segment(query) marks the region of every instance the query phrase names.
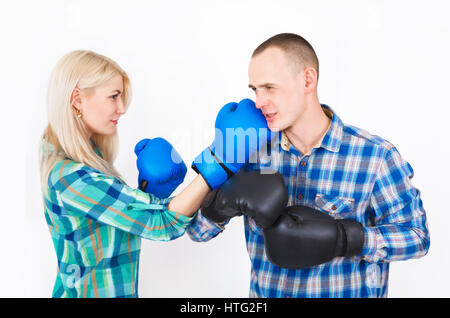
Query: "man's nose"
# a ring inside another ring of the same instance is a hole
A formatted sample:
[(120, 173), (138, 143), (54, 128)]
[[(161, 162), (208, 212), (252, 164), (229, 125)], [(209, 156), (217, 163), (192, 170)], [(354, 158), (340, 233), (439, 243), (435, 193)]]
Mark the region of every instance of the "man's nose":
[(263, 108), (267, 103), (267, 98), (261, 93), (256, 93), (255, 103), (255, 107), (259, 109)]

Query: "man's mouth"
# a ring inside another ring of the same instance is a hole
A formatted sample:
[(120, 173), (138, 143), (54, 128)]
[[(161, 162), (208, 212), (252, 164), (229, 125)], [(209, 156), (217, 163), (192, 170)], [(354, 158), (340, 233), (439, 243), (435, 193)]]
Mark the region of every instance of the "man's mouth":
[(267, 121), (270, 121), (274, 119), (274, 117), (278, 114), (275, 112), (271, 113), (264, 113), (264, 115)]

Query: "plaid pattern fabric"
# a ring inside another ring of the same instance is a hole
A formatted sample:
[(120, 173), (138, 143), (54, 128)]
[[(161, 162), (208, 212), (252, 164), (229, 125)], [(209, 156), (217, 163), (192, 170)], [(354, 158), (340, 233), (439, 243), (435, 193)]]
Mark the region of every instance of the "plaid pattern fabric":
[(67, 159), (58, 162), (49, 176), (48, 189), (48, 196), (44, 196), (45, 217), (51, 234), (58, 262), (58, 269), (52, 297), (138, 297), (138, 272), (141, 238), (160, 241), (172, 240), (184, 234), (187, 224), (193, 219), (167, 210), (171, 198), (161, 199), (128, 186), (121, 181), (80, 163)]
[[(389, 264), (392, 261), (422, 257), (428, 252), (430, 241), (426, 218), (419, 191), (412, 186), (413, 169), (400, 155), (396, 148), (390, 143), (361, 129), (344, 124), (328, 105), (322, 105), (324, 112), (333, 120), (320, 145), (309, 154), (303, 155), (291, 145), (285, 134), (281, 133), (272, 142), (267, 152), (259, 152), (245, 168), (249, 170), (256, 169), (276, 169), (283, 175), (289, 194), (289, 205), (304, 205), (321, 210), (337, 219), (355, 219), (363, 224), (365, 233), (365, 241), (363, 250), (360, 256), (351, 258), (337, 257), (327, 263), (299, 270), (281, 268), (274, 265), (267, 259), (264, 249), (264, 239), (261, 230), (250, 217), (244, 216), (246, 243), (251, 262), (250, 297), (387, 297)], [(226, 223), (220, 225), (212, 223), (198, 213), (196, 217), (186, 230), (193, 241), (207, 241), (222, 232)]]

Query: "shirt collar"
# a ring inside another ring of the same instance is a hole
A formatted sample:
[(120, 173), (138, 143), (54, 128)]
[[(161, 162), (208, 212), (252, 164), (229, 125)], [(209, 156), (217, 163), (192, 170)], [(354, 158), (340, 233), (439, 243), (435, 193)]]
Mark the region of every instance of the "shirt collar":
[[(339, 151), (340, 145), (342, 141), (343, 124), (339, 117), (335, 113), (329, 106), (325, 104), (321, 104), (322, 108), (324, 112), (331, 120), (330, 126), (322, 138), (315, 147), (322, 147), (330, 151), (335, 152)], [(292, 145), (284, 131), (282, 131), (279, 140), (281, 148), (286, 151), (290, 151)]]
[(98, 146), (92, 139), (90, 139), (90, 143), (94, 151), (99, 157), (103, 158), (99, 147)]
[[(48, 156), (52, 154), (55, 150), (55, 146), (44, 138), (42, 138), (41, 142), (42, 152), (44, 156)], [(103, 158), (99, 147), (91, 140), (90, 139), (90, 143), (93, 148), (94, 152), (100, 157)], [(67, 156), (64, 151), (58, 148), (57, 151), (57, 155), (60, 156)]]

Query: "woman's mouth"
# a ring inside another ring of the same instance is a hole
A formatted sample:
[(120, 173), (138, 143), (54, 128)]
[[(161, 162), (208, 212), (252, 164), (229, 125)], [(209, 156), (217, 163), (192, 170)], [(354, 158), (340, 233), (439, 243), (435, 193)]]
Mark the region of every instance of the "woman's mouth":
[(113, 122), (116, 126), (118, 124), (118, 120), (111, 120), (111, 122)]

